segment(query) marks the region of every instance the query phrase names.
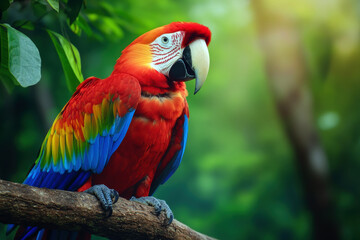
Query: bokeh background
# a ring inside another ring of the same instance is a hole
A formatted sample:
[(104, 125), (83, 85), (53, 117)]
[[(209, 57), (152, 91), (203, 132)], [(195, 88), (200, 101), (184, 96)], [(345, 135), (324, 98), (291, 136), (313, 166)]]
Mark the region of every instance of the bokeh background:
[[(360, 2), (356, 0), (300, 0), (296, 1), (272, 0), (204, 0), (102, 1), (88, 0), (85, 15), (100, 31), (94, 31), (91, 37), (86, 34), (78, 36), (67, 30), (72, 42), (80, 52), (84, 77), (95, 76), (105, 79), (111, 72), (115, 62), (124, 47), (142, 33), (173, 21), (192, 21), (202, 23), (211, 29), (213, 36), (209, 48), (211, 63), (208, 79), (199, 93), (193, 96), (194, 82), (188, 82), (190, 115), (188, 141), (182, 163), (171, 179), (156, 192), (155, 196), (166, 200), (173, 210), (176, 219), (199, 231), (220, 239), (308, 239), (314, 237), (314, 214), (307, 201), (309, 197), (308, 186), (312, 180), (306, 181), (303, 172), (302, 162), (307, 161), (306, 150), (297, 148), (296, 134), (304, 132), (314, 136), (315, 141), (306, 141), (310, 150), (313, 144), (320, 148), (320, 155), (308, 161), (320, 158), (322, 170), (316, 173), (326, 186), (325, 192), (331, 200), (325, 208), (329, 212), (340, 239), (360, 239), (360, 160)], [(34, 42), (39, 49), (42, 60), (42, 79), (37, 85), (27, 88), (18, 87), (9, 92), (0, 85), (0, 179), (22, 182), (37, 156), (38, 150), (46, 133), (55, 117), (71, 96), (67, 86), (58, 56), (47, 33), (39, 29), (32, 31), (23, 30)], [(20, 4), (14, 3), (3, 20), (11, 23), (26, 14), (36, 14), (37, 9), (22, 8)], [(39, 20), (59, 31), (59, 20), (50, 14)], [(0, 239), (4, 239), (4, 226), (1, 225)], [(286, 105), (293, 98), (301, 100)], [(307, 124), (301, 124), (303, 118)], [(305, 108), (301, 99), (305, 100)]]

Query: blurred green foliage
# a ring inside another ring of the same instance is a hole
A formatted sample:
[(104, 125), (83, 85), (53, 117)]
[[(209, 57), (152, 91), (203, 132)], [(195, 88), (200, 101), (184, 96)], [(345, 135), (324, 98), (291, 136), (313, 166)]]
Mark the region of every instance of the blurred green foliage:
[[(309, 239), (311, 235), (311, 219), (303, 198), (302, 189), (291, 148), (282, 130), (268, 85), (252, 10), (248, 0), (196, 0), (172, 1), (166, 0), (144, 1), (102, 1), (88, 0), (85, 7), (70, 29), (63, 18), (60, 25), (55, 10), (35, 22), (57, 32), (65, 31), (73, 44), (80, 51), (83, 76), (108, 77), (121, 50), (141, 33), (173, 21), (194, 21), (206, 25), (212, 30), (213, 38), (209, 46), (211, 65), (207, 81), (199, 93), (188, 97), (190, 112), (188, 143), (181, 166), (170, 180), (158, 189), (155, 196), (166, 200), (174, 212), (176, 219), (203, 233), (222, 239)], [(290, 6), (287, 1), (275, 0), (270, 2), (281, 12), (289, 15), (296, 21), (308, 67), (315, 113), (315, 121), (329, 160), (331, 187), (341, 234), (344, 239), (360, 239), (360, 206), (357, 202), (360, 198), (360, 160), (360, 113), (358, 109), (360, 86), (360, 3), (356, 0), (335, 0), (327, 1), (315, 0), (293, 1)], [(21, 29), (39, 48), (42, 61), (42, 80), (36, 85), (26, 89), (16, 87), (10, 95), (4, 88), (0, 87), (0, 147), (2, 154), (0, 162), (0, 178), (19, 182), (23, 180), (36, 157), (37, 152), (52, 121), (70, 97), (59, 59), (46, 31), (36, 26), (35, 30)], [(50, 10), (39, 3), (31, 9), (25, 8), (14, 2), (3, 17), (3, 21), (12, 24), (25, 15), (32, 19)], [(190, 94), (194, 86), (190, 81), (188, 87)], [(2, 231), (0, 239), (4, 239)]]

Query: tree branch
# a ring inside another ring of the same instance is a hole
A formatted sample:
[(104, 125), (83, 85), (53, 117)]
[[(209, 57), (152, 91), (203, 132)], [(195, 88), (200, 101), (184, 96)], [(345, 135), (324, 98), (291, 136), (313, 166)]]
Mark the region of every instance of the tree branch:
[(159, 218), (154, 215), (154, 209), (146, 205), (134, 202), (121, 198), (118, 201), (113, 207), (113, 213), (111, 217), (106, 218), (104, 212), (101, 208), (97, 199), (93, 196), (89, 194), (33, 187), (27, 185), (0, 180), (0, 222), (31, 226), (38, 226), (73, 231), (85, 230), (91, 233), (113, 239), (188, 239), (209, 240), (214, 239), (195, 231), (183, 224), (175, 220), (168, 226), (162, 225), (166, 217), (162, 213)]

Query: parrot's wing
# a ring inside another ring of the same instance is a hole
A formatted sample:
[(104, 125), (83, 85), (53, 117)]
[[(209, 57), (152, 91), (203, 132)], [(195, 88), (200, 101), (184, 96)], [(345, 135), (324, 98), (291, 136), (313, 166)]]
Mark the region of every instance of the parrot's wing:
[[(135, 78), (125, 74), (119, 74), (103, 80), (98, 79), (94, 77), (89, 78), (79, 85), (76, 91), (55, 120), (52, 126), (47, 134), (40, 150), (39, 156), (24, 182), (26, 184), (38, 187), (42, 187), (75, 191), (81, 187), (89, 178), (92, 173), (100, 173), (108, 162), (111, 156), (118, 147), (124, 138), (133, 116), (135, 109), (140, 98), (140, 86), (138, 82)], [(30, 237), (39, 231), (40, 227), (26, 227), (26, 229), (20, 233), (16, 237), (23, 239)], [(7, 235), (16, 227), (13, 223), (7, 226)]]
[(80, 84), (77, 90), (61, 112), (57, 117), (47, 135), (42, 145), (39, 156), (24, 183), (32, 186), (75, 191), (85, 183), (92, 173), (100, 173), (108, 162), (111, 156), (119, 146), (125, 135), (131, 121), (140, 96), (140, 87), (136, 79), (128, 75), (121, 74), (116, 77), (112, 76), (104, 80), (102, 80), (92, 77)]
[(155, 174), (154, 180), (152, 182), (149, 195), (152, 195), (160, 184), (164, 184), (173, 174), (176, 171), (180, 164), (184, 153), (187, 139), (188, 131), (188, 115), (184, 113), (177, 121), (173, 130), (172, 134), (172, 138), (166, 153), (161, 161)]

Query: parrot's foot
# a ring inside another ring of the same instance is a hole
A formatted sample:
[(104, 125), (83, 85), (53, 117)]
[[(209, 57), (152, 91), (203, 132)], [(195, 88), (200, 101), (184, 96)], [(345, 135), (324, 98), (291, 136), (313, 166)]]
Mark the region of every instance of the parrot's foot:
[(94, 195), (100, 202), (101, 206), (105, 211), (105, 213), (106, 217), (110, 217), (112, 214), (112, 208), (113, 204), (117, 202), (119, 198), (119, 193), (115, 190), (114, 189), (110, 189), (106, 186), (102, 184), (100, 185), (96, 185), (84, 191), (85, 192)]
[(133, 201), (149, 205), (149, 206), (153, 206), (155, 210), (155, 215), (158, 216), (160, 215), (161, 211), (164, 211), (166, 215), (166, 218), (165, 225), (170, 225), (172, 222), (174, 218), (173, 212), (164, 200), (160, 200), (152, 196), (143, 197), (137, 198), (133, 196), (130, 200), (131, 201)]

